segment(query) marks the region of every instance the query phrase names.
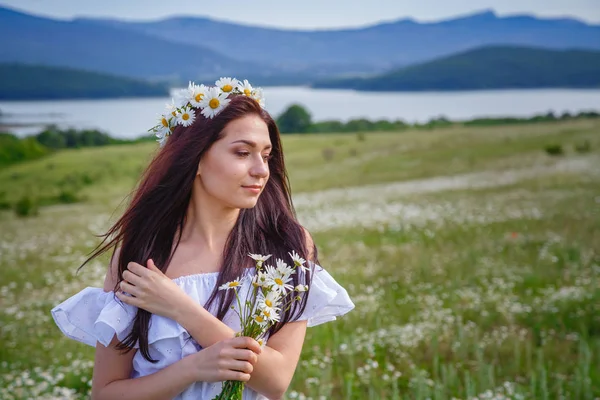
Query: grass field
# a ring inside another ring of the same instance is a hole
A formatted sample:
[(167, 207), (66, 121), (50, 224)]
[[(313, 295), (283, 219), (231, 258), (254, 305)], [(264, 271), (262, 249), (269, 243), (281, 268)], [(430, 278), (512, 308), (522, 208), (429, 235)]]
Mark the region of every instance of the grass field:
[[(301, 360), (287, 398), (305, 399), (600, 399), (600, 121), (581, 120), (543, 124), (481, 128), (456, 127), (403, 133), (287, 136), (283, 139), (299, 220), (311, 231), (320, 250), (321, 263), (348, 290), (357, 308), (337, 321), (309, 329)], [(36, 217), (19, 218), (9, 209), (0, 213), (0, 399), (59, 398), (86, 398), (90, 388), (94, 349), (64, 338), (49, 316), (51, 307), (87, 286), (102, 286), (107, 258), (93, 262), (76, 275), (75, 270), (97, 242), (94, 234), (102, 233), (116, 218), (142, 169), (157, 148), (151, 144), (64, 151), (50, 157), (0, 170), (0, 193), (10, 203), (26, 195), (43, 205), (67, 192), (80, 202), (43, 206)], [(550, 144), (562, 145), (565, 154), (551, 157), (543, 149)], [(588, 140), (592, 151), (582, 153), (574, 151), (575, 146)]]

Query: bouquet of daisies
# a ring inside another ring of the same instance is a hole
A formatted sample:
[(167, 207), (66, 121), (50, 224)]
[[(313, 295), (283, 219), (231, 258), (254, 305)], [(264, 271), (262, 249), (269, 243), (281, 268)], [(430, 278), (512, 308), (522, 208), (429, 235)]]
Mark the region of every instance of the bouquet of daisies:
[[(252, 286), (246, 293), (245, 299), (241, 299), (238, 290), (242, 285), (242, 277), (219, 286), (219, 290), (234, 290), (239, 311), (232, 307), (240, 319), (242, 329), (236, 336), (245, 336), (253, 338), (263, 347), (266, 343), (266, 335), (270, 328), (280, 320), (280, 313), (285, 312), (290, 308), (293, 302), (302, 300), (302, 295), (308, 290), (308, 286), (300, 284), (295, 287), (289, 283), (293, 279), (292, 275), (299, 270), (305, 272), (309, 270), (305, 265), (305, 261), (294, 250), (290, 254), (294, 265), (289, 265), (281, 259), (276, 259), (276, 267), (264, 264), (272, 255), (248, 254), (256, 263), (256, 273), (251, 279)], [(244, 386), (244, 382), (238, 381), (225, 381), (221, 393), (212, 400), (241, 400)], [(295, 296), (287, 296), (291, 292), (295, 292)]]

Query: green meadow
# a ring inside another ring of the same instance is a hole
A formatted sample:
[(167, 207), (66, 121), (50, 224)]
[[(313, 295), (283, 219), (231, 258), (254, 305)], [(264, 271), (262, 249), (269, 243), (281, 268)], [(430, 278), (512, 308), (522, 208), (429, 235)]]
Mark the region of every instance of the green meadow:
[[(600, 399), (600, 120), (580, 120), (484, 127), (461, 126), (387, 133), (284, 135), (284, 145), (298, 219), (311, 231), (319, 248), (320, 262), (349, 293), (357, 308), (339, 320), (309, 329), (298, 368), (286, 398), (295, 399)], [(0, 252), (0, 399), (83, 399), (89, 397), (94, 349), (64, 337), (51, 319), (50, 308), (87, 286), (102, 286), (108, 259), (104, 257), (75, 272), (98, 242), (98, 238), (118, 217), (142, 170), (158, 147), (153, 142), (61, 151), (37, 160), (18, 164), (0, 170)], [(26, 200), (27, 217), (18, 216), (12, 205)]]

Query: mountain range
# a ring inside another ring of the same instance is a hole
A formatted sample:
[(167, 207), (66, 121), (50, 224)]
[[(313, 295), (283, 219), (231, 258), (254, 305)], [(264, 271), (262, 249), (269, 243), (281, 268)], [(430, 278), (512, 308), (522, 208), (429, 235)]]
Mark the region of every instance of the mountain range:
[(430, 61), (416, 64), (376, 76), (365, 78), (356, 78), (337, 79), (315, 83), (311, 86), (318, 88), (338, 88), (373, 91), (422, 91), (508, 89), (553, 88), (600, 88), (600, 51), (584, 50), (551, 50), (518, 46), (487, 46)]
[(251, 78), (255, 84), (300, 84), (333, 77), (375, 75), (472, 49), (498, 44), (559, 49), (600, 49), (600, 26), (585, 23), (575, 19), (542, 19), (526, 15), (501, 17), (490, 11), (432, 23), (422, 23), (406, 19), (359, 28), (327, 30), (289, 30), (251, 26), (197, 17), (175, 17), (143, 22), (84, 18), (61, 20), (36, 16), (0, 6), (0, 35), (8, 40), (0, 41), (0, 63), (13, 62), (74, 68), (147, 80), (181, 84), (190, 80), (208, 80), (225, 74)]

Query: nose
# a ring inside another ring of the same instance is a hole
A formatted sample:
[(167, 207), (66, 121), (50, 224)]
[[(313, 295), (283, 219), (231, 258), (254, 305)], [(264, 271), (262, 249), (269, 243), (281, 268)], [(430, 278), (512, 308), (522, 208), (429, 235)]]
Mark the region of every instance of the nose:
[(253, 163), (253, 164), (250, 170), (250, 175), (256, 178), (264, 178), (268, 177), (269, 173), (268, 163), (263, 160), (261, 156), (259, 160), (259, 161)]

